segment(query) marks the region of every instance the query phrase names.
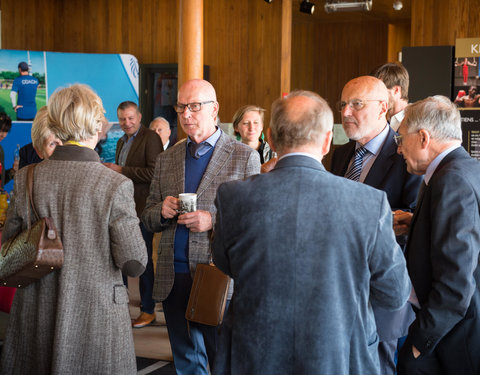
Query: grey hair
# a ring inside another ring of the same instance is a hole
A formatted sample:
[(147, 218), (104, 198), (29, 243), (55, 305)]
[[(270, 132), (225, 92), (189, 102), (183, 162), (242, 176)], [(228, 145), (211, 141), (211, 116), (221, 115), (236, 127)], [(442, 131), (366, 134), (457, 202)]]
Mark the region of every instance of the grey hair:
[(447, 97), (440, 95), (428, 97), (409, 105), (405, 109), (405, 117), (402, 123), (407, 127), (409, 133), (417, 132), (422, 129), (427, 130), (433, 139), (440, 141), (462, 140), (461, 119), (460, 113), (455, 104), (450, 101)]
[(165, 118), (161, 116), (158, 116), (156, 117), (151, 121), (149, 126), (151, 127), (154, 122), (162, 120), (166, 122), (169, 126), (170, 125), (169, 121)]
[[(332, 130), (333, 126), (333, 113), (327, 102), (320, 96), (314, 92), (303, 90), (297, 90), (292, 92), (284, 98), (277, 99), (272, 105), (272, 114), (270, 124), (272, 138), (275, 145), (279, 150), (291, 148), (311, 143), (319, 143), (327, 132)], [(289, 98), (300, 96), (311, 98), (315, 103), (302, 113), (293, 114), (291, 110), (287, 110)]]

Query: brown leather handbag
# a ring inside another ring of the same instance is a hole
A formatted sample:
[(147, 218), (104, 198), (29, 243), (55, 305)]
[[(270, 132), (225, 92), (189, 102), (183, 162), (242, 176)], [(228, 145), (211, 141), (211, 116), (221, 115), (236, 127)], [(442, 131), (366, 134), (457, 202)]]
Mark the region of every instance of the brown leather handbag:
[(213, 264), (197, 264), (191, 291), (186, 311), (185, 318), (190, 321), (213, 326), (218, 326), (222, 323), (229, 288), (230, 278), (221, 271)]
[[(35, 208), (33, 197), (33, 177), (35, 164), (27, 167), (27, 187), (26, 191), (27, 211), (27, 229), (18, 233), (2, 244), (0, 254), (0, 285), (19, 288), (22, 288), (38, 280), (47, 274), (62, 267), (64, 259), (63, 246), (56, 229), (52, 218), (48, 217), (40, 218)], [(32, 226), (30, 222), (30, 205), (37, 220)]]

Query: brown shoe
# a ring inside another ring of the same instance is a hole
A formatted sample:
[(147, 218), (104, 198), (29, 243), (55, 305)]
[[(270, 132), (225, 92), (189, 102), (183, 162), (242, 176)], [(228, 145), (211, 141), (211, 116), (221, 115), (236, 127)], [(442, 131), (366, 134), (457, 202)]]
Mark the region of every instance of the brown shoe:
[(156, 317), (156, 313), (150, 314), (145, 312), (141, 312), (141, 313), (137, 318), (136, 320), (132, 322), (132, 327), (135, 328), (141, 328), (147, 326), (151, 324), (155, 321)]

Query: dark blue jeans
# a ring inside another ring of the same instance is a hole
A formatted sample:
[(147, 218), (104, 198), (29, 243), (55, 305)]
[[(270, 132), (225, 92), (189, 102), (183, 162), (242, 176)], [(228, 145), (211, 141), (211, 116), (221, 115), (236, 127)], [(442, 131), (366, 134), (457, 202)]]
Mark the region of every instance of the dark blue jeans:
[(141, 300), (141, 311), (146, 313), (153, 314), (155, 309), (155, 302), (152, 297), (154, 280), (154, 270), (152, 256), (153, 247), (152, 243), (154, 234), (146, 229), (143, 223), (140, 223), (140, 227), (144, 241), (145, 241), (147, 249), (147, 253), (148, 259), (146, 268), (144, 272), (139, 279), (139, 288)]
[(190, 322), (188, 327), (185, 315), (192, 284), (192, 279), (189, 273), (175, 273), (175, 278), (173, 288), (166, 300), (163, 301), (163, 307), (176, 370), (178, 375), (208, 375), (207, 362), (212, 370), (217, 348), (218, 338), (218, 327), (211, 326)]
[[(154, 280), (154, 270), (152, 256), (152, 249), (153, 233), (147, 230), (143, 224), (144, 223), (140, 223), (140, 227), (142, 235), (146, 245), (148, 259), (146, 268), (143, 274), (139, 278), (139, 288), (141, 300), (141, 311), (146, 313), (153, 314), (155, 309), (155, 302), (152, 297)], [(124, 285), (128, 286), (128, 278), (125, 276), (123, 276)]]

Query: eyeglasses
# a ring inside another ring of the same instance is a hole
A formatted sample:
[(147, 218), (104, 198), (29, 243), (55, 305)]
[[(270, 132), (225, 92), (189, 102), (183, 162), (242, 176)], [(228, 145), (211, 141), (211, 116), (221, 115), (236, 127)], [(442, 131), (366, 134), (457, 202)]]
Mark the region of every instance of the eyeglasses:
[(393, 134), (394, 140), (397, 146), (401, 146), (402, 142), (403, 135), (398, 135), (394, 134), (394, 136)]
[(394, 134), (394, 140), (397, 146), (401, 146), (404, 138), (405, 137), (408, 135), (414, 134), (418, 134), (418, 132), (413, 132), (411, 133), (407, 133), (403, 135), (397, 134), (399, 135)]
[(336, 105), (338, 111), (341, 112), (344, 110), (347, 105), (352, 109), (356, 111), (358, 111), (362, 109), (366, 106), (367, 102), (372, 101), (384, 102), (384, 100), (364, 99), (354, 99), (347, 102), (343, 101), (338, 102)]
[(199, 102), (195, 102), (186, 104), (182, 104), (178, 103), (174, 106), (176, 112), (178, 113), (182, 113), (186, 110), (184, 109), (187, 108), (192, 112), (197, 112), (201, 110), (203, 104), (215, 103), (213, 102), (215, 101), (211, 100), (209, 101)]

